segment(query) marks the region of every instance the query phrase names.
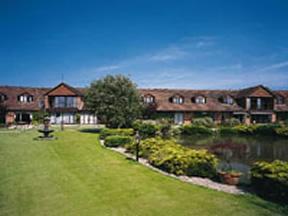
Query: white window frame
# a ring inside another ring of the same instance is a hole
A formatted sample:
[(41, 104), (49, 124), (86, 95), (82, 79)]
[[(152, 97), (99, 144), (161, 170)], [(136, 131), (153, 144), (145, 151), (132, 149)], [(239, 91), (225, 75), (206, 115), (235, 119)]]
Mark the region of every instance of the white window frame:
[(143, 102), (147, 104), (154, 103), (155, 99), (152, 95), (147, 95), (145, 96), (144, 96), (143, 100), (145, 101)]
[(182, 96), (176, 95), (177, 96), (173, 96), (172, 101), (172, 103), (177, 104), (183, 104), (184, 102), (184, 98)]
[(198, 104), (205, 104), (206, 102), (206, 98), (203, 96), (197, 96), (195, 99), (195, 103)]

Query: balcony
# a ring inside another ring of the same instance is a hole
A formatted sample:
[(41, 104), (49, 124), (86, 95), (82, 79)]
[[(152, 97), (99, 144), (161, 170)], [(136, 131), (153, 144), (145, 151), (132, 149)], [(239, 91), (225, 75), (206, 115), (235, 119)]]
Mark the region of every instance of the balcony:
[(273, 98), (251, 98), (250, 103), (250, 108), (248, 105), (248, 110), (257, 111), (272, 111), (274, 108), (274, 102)]
[(57, 96), (53, 97), (49, 97), (49, 105), (50, 109), (70, 109), (77, 108), (77, 97), (67, 96)]

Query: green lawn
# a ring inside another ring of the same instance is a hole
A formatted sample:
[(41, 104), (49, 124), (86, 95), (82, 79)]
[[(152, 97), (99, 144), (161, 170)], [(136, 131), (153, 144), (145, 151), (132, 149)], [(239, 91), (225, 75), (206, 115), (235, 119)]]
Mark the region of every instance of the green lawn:
[(154, 215), (173, 215), (177, 216), (192, 215), (270, 215), (285, 214), (284, 209), (274, 204), (262, 200), (253, 196), (235, 196), (188, 184), (162, 175), (134, 162), (115, 152), (105, 149), (99, 145), (97, 134), (83, 133), (73, 130), (55, 133), (59, 139), (54, 141), (34, 141), (33, 138), (37, 136), (37, 132), (33, 131), (0, 134), (0, 215), (57, 215), (61, 216), (66, 215), (91, 215), (95, 216), (102, 215), (143, 215), (147, 216)]

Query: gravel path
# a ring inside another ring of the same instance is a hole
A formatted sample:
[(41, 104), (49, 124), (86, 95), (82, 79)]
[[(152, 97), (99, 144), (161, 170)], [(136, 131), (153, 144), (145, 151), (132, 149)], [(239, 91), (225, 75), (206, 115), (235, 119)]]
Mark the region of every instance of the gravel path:
[[(140, 157), (139, 162), (140, 163), (147, 167), (167, 176), (168, 176), (181, 180), (181, 181), (197, 185), (224, 192), (232, 194), (242, 195), (248, 193), (242, 189), (238, 187), (219, 183), (211, 180), (207, 178), (195, 177), (182, 176), (178, 176), (163, 171), (150, 165), (146, 159), (141, 158)], [(129, 158), (135, 159), (135, 156), (129, 153), (127, 153), (125, 148), (117, 147), (119, 148), (107, 148), (120, 153), (124, 155)], [(101, 145), (105, 146), (104, 145), (103, 141), (101, 139)]]

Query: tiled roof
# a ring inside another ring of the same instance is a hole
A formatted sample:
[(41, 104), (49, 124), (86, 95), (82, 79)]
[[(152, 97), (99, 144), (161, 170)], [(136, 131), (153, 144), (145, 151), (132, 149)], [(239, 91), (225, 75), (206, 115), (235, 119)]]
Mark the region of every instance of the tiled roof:
[[(31, 111), (35, 111), (40, 109), (39, 103), (44, 100), (43, 99), (44, 95), (49, 89), (50, 88), (43, 88), (23, 87), (4, 86), (0, 86), (0, 93), (7, 95), (7, 99), (4, 103), (9, 110), (20, 110)], [(18, 101), (18, 96), (24, 93), (29, 94), (33, 96), (33, 101), (28, 103), (22, 103)]]
[(82, 94), (78, 89), (71, 86), (67, 84), (62, 82), (55, 87), (51, 89), (47, 92), (46, 91), (45, 95), (54, 96), (81, 96)]
[[(238, 98), (246, 97), (251, 96), (255, 96), (266, 97), (268, 95), (269, 97), (274, 96), (274, 93), (268, 88), (262, 85), (258, 85), (256, 86), (255, 86), (239, 90), (236, 96)], [(258, 95), (253, 95), (256, 93)]]
[[(250, 94), (256, 89), (263, 86), (250, 87), (252, 88), (243, 89), (238, 91), (234, 90), (200, 90), (178, 89), (138, 89), (142, 95), (149, 94), (154, 95), (157, 104), (156, 109), (159, 111), (242, 111), (243, 109), (235, 103), (232, 105), (221, 103), (219, 99), (220, 98), (226, 95), (231, 96), (235, 98), (241, 97), (245, 95)], [(24, 87), (0, 86), (0, 94), (2, 93), (6, 95), (8, 99), (4, 102), (9, 110), (20, 110), (35, 111), (40, 109), (39, 105), (43, 100), (46, 93), (50, 91), (55, 88), (46, 88)], [(272, 93), (275, 95), (280, 95), (286, 98), (286, 104), (280, 105), (275, 105), (275, 111), (288, 111), (288, 90), (284, 90), (282, 91), (273, 91)], [(24, 103), (18, 102), (17, 97), (23, 93), (27, 93), (33, 95), (34, 101), (29, 103)], [(173, 104), (168, 99), (175, 95), (180, 95), (184, 97), (184, 104)], [(205, 104), (197, 104), (192, 102), (192, 98), (197, 96), (203, 96), (207, 99)], [(80, 95), (84, 95), (87, 88), (74, 88)]]
[(288, 90), (278, 90), (280, 91), (275, 91), (273, 92), (277, 95), (279, 95), (285, 98), (286, 99), (286, 103), (284, 104), (276, 104), (275, 106), (275, 110), (280, 112), (283, 111), (288, 111)]
[[(223, 96), (228, 95), (233, 97), (238, 92), (227, 90), (196, 90), (174, 89), (140, 89), (141, 94), (143, 95), (147, 94), (151, 94), (155, 97), (158, 111), (242, 111), (243, 109), (235, 103), (232, 105), (222, 103), (218, 100)], [(174, 104), (169, 101), (169, 98), (176, 94), (184, 96), (184, 104)], [(205, 104), (197, 104), (192, 102), (192, 97), (203, 96), (207, 99)]]

